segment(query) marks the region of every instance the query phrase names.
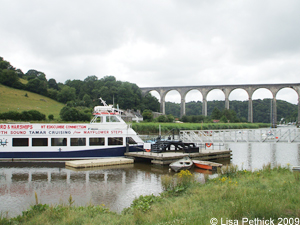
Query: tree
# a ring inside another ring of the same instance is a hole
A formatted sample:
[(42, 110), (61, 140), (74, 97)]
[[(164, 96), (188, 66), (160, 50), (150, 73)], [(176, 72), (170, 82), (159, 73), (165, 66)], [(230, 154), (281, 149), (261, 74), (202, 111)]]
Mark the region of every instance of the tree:
[(67, 102), (72, 100), (76, 98), (76, 92), (75, 88), (70, 87), (68, 86), (64, 86), (61, 91), (58, 92), (57, 97), (58, 101), (63, 103), (67, 103)]
[(236, 116), (236, 112), (233, 110), (228, 109), (224, 109), (222, 112), (222, 115), (226, 117), (227, 121), (230, 121), (231, 123), (238, 122), (239, 122), (239, 121)]
[(65, 108), (64, 106), (60, 112), (60, 116), (62, 120), (67, 121), (89, 121), (91, 116), (92, 115), (84, 112), (79, 111), (77, 108), (73, 107), (65, 106)]
[(55, 79), (52, 78), (48, 80), (47, 85), (48, 83), (48, 88), (56, 90), (59, 90), (58, 85)]
[(31, 118), (31, 120), (41, 121), (46, 119), (46, 118), (45, 114), (38, 112), (40, 111), (34, 110), (30, 110), (28, 111), (27, 111)]
[(223, 123), (227, 123), (228, 121), (228, 120), (224, 114), (220, 119), (221, 122)]
[(46, 81), (47, 83), (46, 75), (44, 73), (40, 72), (37, 74), (37, 78), (42, 81)]
[(92, 102), (92, 101), (89, 95), (87, 94), (85, 94), (83, 98), (84, 104), (87, 108), (88, 107), (91, 106)]
[(219, 120), (221, 118), (222, 114), (220, 110), (216, 107), (215, 107), (212, 112), (211, 117), (213, 119)]
[(167, 115), (167, 122), (173, 122), (175, 118), (174, 117), (172, 114), (168, 114), (170, 115)]
[(47, 96), (52, 99), (57, 100), (58, 91), (55, 89), (50, 88), (49, 90), (48, 88), (48, 95)]
[(77, 94), (78, 98), (82, 98), (82, 97), (84, 94), (84, 92), (82, 96), (78, 96), (81, 90), (83, 90), (84, 82), (80, 80), (68, 80), (65, 82), (65, 86), (66, 84), (67, 86), (75, 88), (76, 92), (76, 96)]
[(171, 114), (175, 117), (179, 117), (178, 118), (181, 116), (180, 113), (180, 105), (179, 103), (167, 102), (166, 101), (165, 108), (166, 114)]
[(36, 93), (46, 96), (47, 96), (47, 82), (37, 78), (33, 79), (30, 79), (26, 85), (25, 88), (26, 90)]
[(143, 121), (149, 122), (153, 121), (153, 115), (151, 110), (146, 110), (148, 109), (144, 110), (142, 114), (143, 118)]
[(158, 122), (167, 122), (167, 119), (165, 115), (161, 115), (157, 117), (156, 120)]
[(46, 76), (44, 73), (33, 69), (29, 70), (28, 70), (26, 74), (25, 73), (25, 77), (28, 79), (26, 80), (29, 80), (37, 78), (43, 81), (47, 81)]
[(23, 70), (17, 69), (16, 72), (19, 78), (23, 78), (24, 74), (22, 71)]
[(17, 74), (14, 70), (6, 69), (5, 69), (0, 72), (0, 83), (1, 83), (8, 86), (13, 87), (17, 86), (19, 82), (19, 78)]
[(0, 71), (6, 69), (11, 70), (15, 70), (15, 69), (9, 62), (4, 60), (3, 57), (0, 57)]

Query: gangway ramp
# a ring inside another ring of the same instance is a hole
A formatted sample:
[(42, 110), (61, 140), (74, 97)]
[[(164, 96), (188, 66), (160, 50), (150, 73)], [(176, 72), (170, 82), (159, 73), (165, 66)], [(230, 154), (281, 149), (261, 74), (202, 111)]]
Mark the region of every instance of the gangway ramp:
[(204, 143), (220, 143), (241, 142), (286, 142), (290, 143), (295, 142), (300, 142), (300, 129), (296, 128), (288, 128), (290, 129), (284, 128), (285, 129), (277, 128), (272, 129), (238, 129), (240, 130), (235, 129), (217, 130), (180, 130), (179, 134), (180, 138), (183, 142)]

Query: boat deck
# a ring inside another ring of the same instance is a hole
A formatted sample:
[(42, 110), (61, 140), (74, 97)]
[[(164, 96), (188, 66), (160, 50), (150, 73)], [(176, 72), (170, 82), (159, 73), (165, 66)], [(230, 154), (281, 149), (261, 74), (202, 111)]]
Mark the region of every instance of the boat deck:
[(125, 156), (142, 159), (147, 159), (151, 160), (151, 163), (161, 165), (168, 165), (173, 162), (182, 158), (185, 156), (189, 156), (191, 159), (204, 160), (214, 160), (227, 159), (231, 159), (232, 153), (231, 155), (232, 150), (208, 150), (204, 149), (197, 153), (191, 153), (175, 152), (169, 151), (171, 152), (155, 153), (142, 151), (140, 152), (133, 152), (125, 153)]
[(104, 158), (98, 159), (84, 160), (66, 161), (65, 164), (67, 166), (75, 168), (79, 168), (96, 167), (106, 166), (117, 165), (130, 164), (134, 163), (134, 160), (132, 159), (121, 157), (115, 157), (113, 158)]

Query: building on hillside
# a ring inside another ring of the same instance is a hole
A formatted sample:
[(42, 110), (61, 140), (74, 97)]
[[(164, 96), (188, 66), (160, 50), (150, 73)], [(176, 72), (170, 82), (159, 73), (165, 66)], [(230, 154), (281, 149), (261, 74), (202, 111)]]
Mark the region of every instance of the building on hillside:
[(153, 120), (154, 119), (162, 115), (165, 115), (162, 113), (156, 112), (152, 112), (153, 116)]
[(121, 116), (122, 119), (126, 122), (138, 122), (143, 121), (143, 118), (141, 114), (140, 110), (134, 111), (135, 110), (126, 109), (128, 110), (124, 110)]

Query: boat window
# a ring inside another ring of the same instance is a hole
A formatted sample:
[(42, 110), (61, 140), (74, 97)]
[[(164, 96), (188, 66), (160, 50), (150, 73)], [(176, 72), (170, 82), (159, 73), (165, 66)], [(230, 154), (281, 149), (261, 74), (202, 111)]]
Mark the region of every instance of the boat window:
[(131, 137), (128, 137), (127, 139), (127, 143), (130, 144), (137, 144), (135, 140)]
[(27, 138), (13, 138), (12, 145), (14, 147), (25, 146), (29, 146), (29, 139)]
[(95, 118), (95, 123), (102, 123), (103, 122), (103, 118), (99, 116)]
[(48, 146), (48, 138), (32, 138), (32, 146)]
[(51, 146), (67, 146), (67, 138), (51, 138)]
[(106, 122), (120, 122), (120, 120), (115, 116), (107, 116), (106, 118)]
[(86, 146), (86, 138), (71, 138), (71, 146)]
[(89, 138), (89, 145), (92, 146), (101, 146), (105, 145), (105, 140), (102, 136), (102, 138)]
[(108, 138), (108, 145), (123, 145), (123, 138), (121, 137), (112, 137)]

